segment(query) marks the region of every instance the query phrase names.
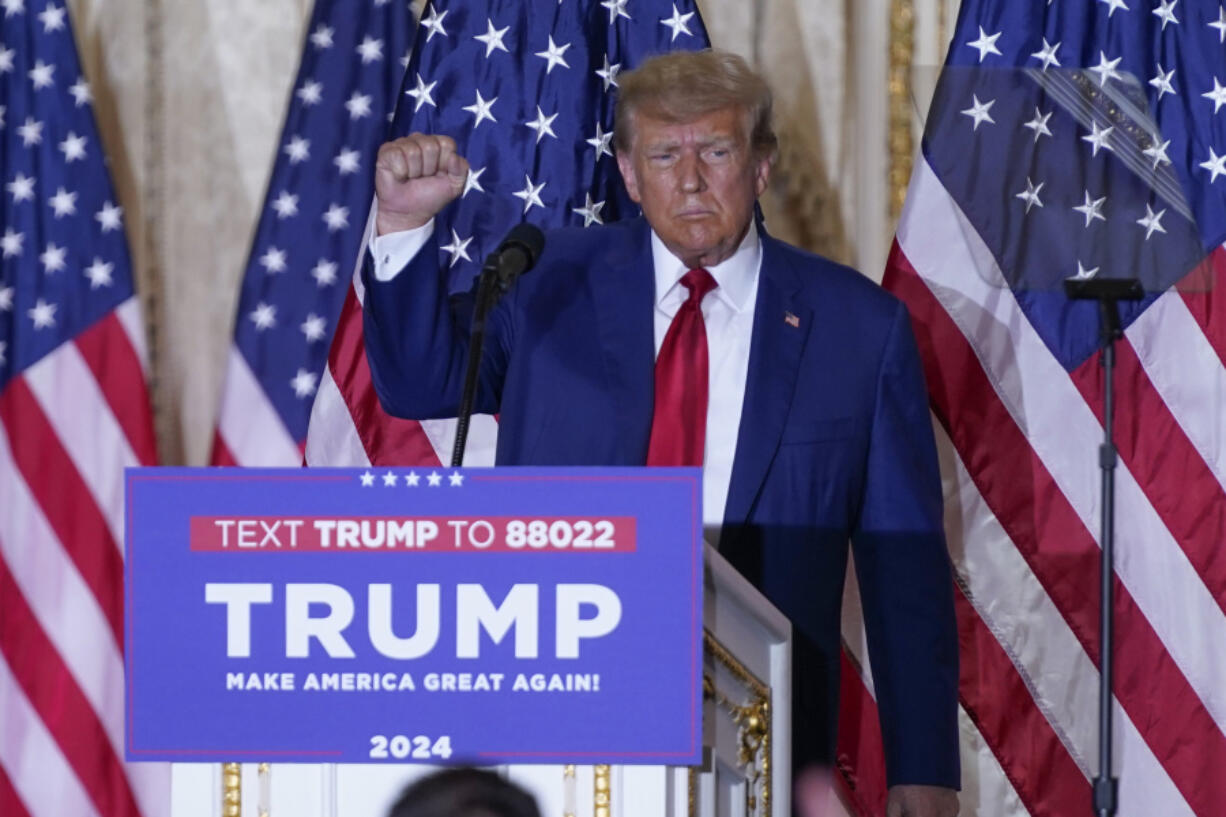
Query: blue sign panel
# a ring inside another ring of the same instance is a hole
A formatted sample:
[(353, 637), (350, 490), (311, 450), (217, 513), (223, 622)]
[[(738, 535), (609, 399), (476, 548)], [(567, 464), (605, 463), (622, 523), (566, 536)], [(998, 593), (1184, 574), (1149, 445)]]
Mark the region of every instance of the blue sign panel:
[(127, 686), (126, 753), (129, 760), (478, 763), (591, 763), (698, 764), (701, 752), (701, 486), (699, 469), (147, 469), (127, 472), (126, 653)]

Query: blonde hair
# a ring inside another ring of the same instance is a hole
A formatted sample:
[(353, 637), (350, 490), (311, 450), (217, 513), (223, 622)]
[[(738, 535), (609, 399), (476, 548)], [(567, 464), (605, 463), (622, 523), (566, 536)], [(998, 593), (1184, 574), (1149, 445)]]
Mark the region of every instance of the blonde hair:
[(772, 123), (772, 93), (767, 83), (737, 54), (711, 49), (699, 51), (678, 51), (649, 58), (633, 71), (619, 77), (614, 130), (614, 142), (619, 151), (629, 150), (633, 135), (634, 115), (639, 112), (670, 123), (688, 122), (709, 113), (731, 107), (738, 107), (745, 113), (750, 144), (758, 155), (774, 155), (778, 142)]

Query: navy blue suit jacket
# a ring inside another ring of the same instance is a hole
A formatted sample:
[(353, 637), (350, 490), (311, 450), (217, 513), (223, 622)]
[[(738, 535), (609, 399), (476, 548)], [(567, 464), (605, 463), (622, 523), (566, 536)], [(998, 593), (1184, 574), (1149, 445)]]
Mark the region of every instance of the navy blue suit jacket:
[[(958, 786), (957, 642), (949, 561), (943, 538), (941, 486), (922, 372), (907, 313), (900, 302), (857, 273), (763, 235), (763, 254), (744, 404), (719, 550), (792, 620), (797, 636), (796, 760), (832, 763), (838, 696), (840, 612), (849, 541), (853, 541), (890, 782)], [(552, 231), (540, 260), (491, 313), (477, 411), (500, 414), (497, 462), (522, 465), (642, 465), (646, 459), (653, 405), (655, 283), (648, 225), (639, 218), (605, 227)], [(365, 346), (378, 396), (390, 414), (417, 419), (455, 416), (464, 377), (471, 298), (448, 299), (434, 240), (391, 282), (377, 282), (366, 270)]]

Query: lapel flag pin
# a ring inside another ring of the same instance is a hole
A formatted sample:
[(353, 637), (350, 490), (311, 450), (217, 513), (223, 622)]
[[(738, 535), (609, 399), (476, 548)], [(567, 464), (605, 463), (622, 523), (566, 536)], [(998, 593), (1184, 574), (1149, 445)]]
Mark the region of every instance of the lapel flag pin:
[(785, 323), (794, 328), (799, 328), (800, 324), (798, 316), (789, 311), (785, 311)]

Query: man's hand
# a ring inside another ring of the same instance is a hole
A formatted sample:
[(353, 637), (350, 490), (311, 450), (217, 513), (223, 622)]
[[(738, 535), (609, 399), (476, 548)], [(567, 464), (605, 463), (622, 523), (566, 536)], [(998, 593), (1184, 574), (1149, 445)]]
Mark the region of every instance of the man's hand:
[(376, 235), (421, 227), (463, 192), (469, 168), (468, 162), (456, 152), (455, 142), (448, 136), (415, 133), (380, 145), (375, 166), (375, 186), (377, 202)]
[(888, 790), (886, 817), (956, 817), (959, 811), (958, 793), (952, 789), (925, 785), (895, 785)]

